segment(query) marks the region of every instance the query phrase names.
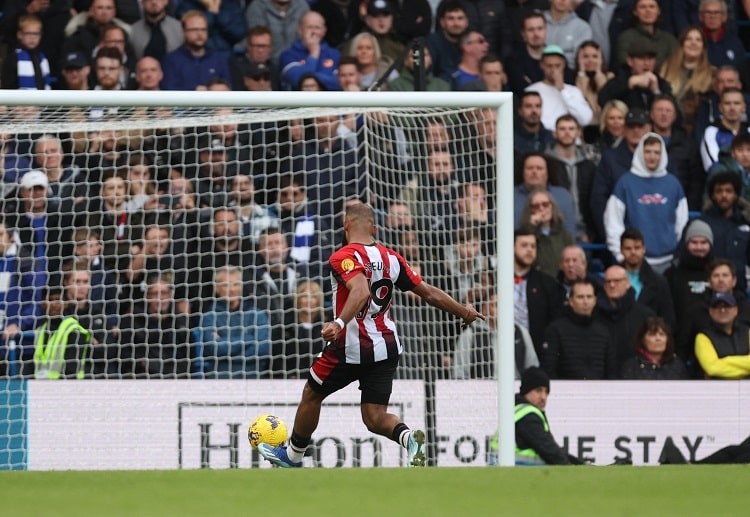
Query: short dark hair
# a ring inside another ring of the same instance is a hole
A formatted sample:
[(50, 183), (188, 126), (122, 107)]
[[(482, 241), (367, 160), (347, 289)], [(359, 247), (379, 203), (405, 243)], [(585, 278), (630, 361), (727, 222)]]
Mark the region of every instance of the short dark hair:
[(635, 228), (628, 228), (621, 234), (620, 241), (621, 247), (625, 239), (626, 240), (634, 240), (643, 243), (645, 242), (644, 237), (641, 231)]
[(517, 240), (520, 237), (528, 236), (532, 236), (536, 238), (536, 235), (532, 229), (528, 228), (521, 228), (519, 229), (514, 231), (514, 245)]
[(357, 70), (361, 72), (361, 64), (358, 59), (354, 56), (342, 56), (340, 60), (339, 61), (339, 68), (343, 65), (355, 65), (357, 69)]
[(112, 47), (101, 47), (98, 51), (95, 60), (95, 62), (102, 58), (106, 58), (113, 59), (117, 60), (121, 65), (123, 61), (123, 56), (119, 49)]
[(526, 21), (530, 19), (537, 18), (541, 19), (546, 25), (547, 21), (542, 11), (535, 9), (530, 12), (524, 16), (522, 20), (521, 28), (522, 30), (525, 26)]
[(462, 11), (468, 16), (465, 8), (460, 0), (448, 0), (441, 2), (438, 6), (436, 14), (438, 19), (442, 18), (449, 12)]
[(717, 258), (709, 263), (707, 269), (709, 276), (713, 273), (713, 271), (719, 267), (725, 266), (729, 268), (731, 273), (733, 277), (736, 277), (736, 267), (733, 261), (727, 259), (721, 258)]
[(586, 285), (591, 286), (596, 295), (596, 287), (593, 282), (587, 279), (583, 278), (579, 278), (570, 283), (570, 288), (568, 292), (568, 299), (572, 296), (576, 286), (579, 285)]
[(731, 149), (734, 150), (744, 145), (750, 145), (750, 133), (740, 131), (733, 139), (731, 145)]

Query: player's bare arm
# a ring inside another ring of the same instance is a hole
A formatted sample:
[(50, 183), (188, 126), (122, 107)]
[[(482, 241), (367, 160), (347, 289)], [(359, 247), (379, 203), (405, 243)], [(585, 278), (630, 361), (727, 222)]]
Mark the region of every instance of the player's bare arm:
[(423, 281), (415, 287), (412, 291), (423, 299), (427, 303), (440, 309), (455, 315), (463, 320), (463, 325), (467, 326), (477, 319), (486, 320), (485, 316), (477, 311), (472, 304), (462, 305), (442, 290)]
[[(349, 295), (341, 312), (337, 319), (341, 320), (345, 326), (359, 312), (367, 301), (370, 295), (368, 282), (364, 274), (358, 274), (352, 278), (346, 283), (346, 287), (349, 291)], [(327, 341), (334, 340), (343, 329), (335, 320), (325, 324), (321, 332), (323, 339)]]

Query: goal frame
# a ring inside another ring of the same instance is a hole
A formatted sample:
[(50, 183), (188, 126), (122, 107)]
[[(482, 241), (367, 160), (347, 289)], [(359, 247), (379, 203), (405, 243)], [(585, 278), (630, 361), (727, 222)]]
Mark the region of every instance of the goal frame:
[(350, 92), (238, 92), (150, 91), (72, 91), (0, 90), (0, 106), (35, 106), (52, 107), (89, 106), (178, 107), (182, 106), (276, 108), (378, 108), (488, 108), (497, 110), (496, 145), (496, 204), (497, 232), (496, 261), (498, 272), (496, 279), (498, 326), (494, 352), (497, 379), (499, 447), (498, 462), (500, 466), (513, 466), (515, 462), (514, 392), (515, 386), (513, 278), (513, 172), (514, 168), (513, 121), (513, 94), (508, 92)]

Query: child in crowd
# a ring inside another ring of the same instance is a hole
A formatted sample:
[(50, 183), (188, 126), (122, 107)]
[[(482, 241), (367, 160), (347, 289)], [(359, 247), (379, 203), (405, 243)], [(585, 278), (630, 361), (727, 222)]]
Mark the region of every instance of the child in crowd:
[(2, 88), (7, 89), (41, 90), (50, 89), (50, 65), (44, 54), (38, 49), (42, 34), (42, 21), (34, 15), (24, 15), (19, 18), (17, 34), (17, 46), (14, 51), (9, 53), (3, 65), (2, 76)]

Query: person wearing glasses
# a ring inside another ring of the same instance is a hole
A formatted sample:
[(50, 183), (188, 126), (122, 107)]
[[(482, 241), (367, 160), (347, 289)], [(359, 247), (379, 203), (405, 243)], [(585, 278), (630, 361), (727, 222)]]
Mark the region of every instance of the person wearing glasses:
[(230, 65), (232, 76), (232, 89), (240, 91), (245, 90), (254, 91), (279, 90), (279, 73), (278, 68), (271, 56), (274, 42), (272, 33), (268, 26), (256, 25), (247, 32), (245, 53), (233, 59)]
[(635, 291), (632, 286), (625, 268), (619, 265), (613, 265), (605, 270), (604, 279), (604, 292), (599, 294), (596, 305), (595, 318), (608, 328), (610, 337), (610, 345), (613, 349), (614, 359), (614, 366), (611, 371), (620, 372), (625, 361), (636, 354), (632, 346), (636, 331), (648, 318), (657, 316), (653, 310), (636, 300)]
[(522, 214), (521, 227), (535, 233), (537, 240), (537, 268), (553, 277), (559, 272), (560, 258), (565, 247), (575, 244), (575, 240), (563, 225), (563, 215), (550, 192), (542, 188), (536, 188), (528, 195), (528, 200)]

